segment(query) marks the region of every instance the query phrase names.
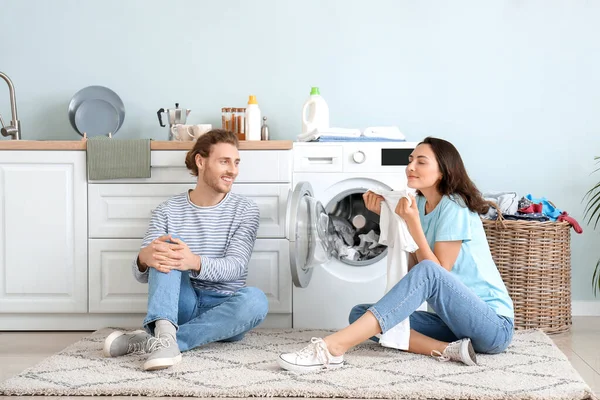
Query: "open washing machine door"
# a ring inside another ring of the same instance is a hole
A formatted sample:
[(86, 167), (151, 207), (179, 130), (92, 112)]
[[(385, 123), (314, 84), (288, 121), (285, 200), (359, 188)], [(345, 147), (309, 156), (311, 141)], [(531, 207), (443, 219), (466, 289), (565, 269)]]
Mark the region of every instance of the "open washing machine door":
[(332, 251), (331, 238), (334, 231), (332, 222), (321, 203), (313, 197), (313, 190), (309, 182), (299, 182), (288, 198), (287, 219), (288, 237), (290, 244), (290, 263), (293, 282), (295, 286), (304, 288), (309, 284), (314, 267), (328, 262), (332, 257)]

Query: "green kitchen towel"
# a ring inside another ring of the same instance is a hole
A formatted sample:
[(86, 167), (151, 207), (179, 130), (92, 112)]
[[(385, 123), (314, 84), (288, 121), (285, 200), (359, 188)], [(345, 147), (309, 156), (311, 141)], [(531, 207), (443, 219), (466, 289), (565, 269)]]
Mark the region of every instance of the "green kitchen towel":
[(101, 136), (91, 138), (87, 140), (87, 162), (88, 180), (103, 180), (125, 178), (151, 178), (150, 162), (151, 156), (150, 139), (140, 139), (124, 140), (109, 138)]

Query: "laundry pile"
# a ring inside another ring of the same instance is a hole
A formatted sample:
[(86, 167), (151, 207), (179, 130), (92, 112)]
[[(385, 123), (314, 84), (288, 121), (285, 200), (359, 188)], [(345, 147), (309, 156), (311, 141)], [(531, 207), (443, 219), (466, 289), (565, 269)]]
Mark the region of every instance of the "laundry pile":
[[(504, 219), (510, 220), (545, 221), (565, 221), (569, 223), (578, 234), (584, 232), (578, 222), (565, 211), (561, 211), (555, 205), (545, 197), (537, 198), (529, 194), (519, 199), (516, 192), (496, 192), (494, 193), (484, 193), (483, 196), (486, 200), (493, 202), (497, 205)], [(497, 219), (497, 212), (495, 208), (491, 207), (485, 215), (482, 215), (483, 218), (493, 220)]]
[(376, 257), (384, 251), (387, 246), (379, 245), (379, 229), (371, 229), (364, 234), (364, 229), (357, 229), (345, 218), (329, 214), (336, 234), (331, 238), (333, 244), (334, 252), (334, 256), (341, 260), (360, 261), (368, 260)]
[(334, 256), (341, 260), (354, 261), (363, 261), (372, 259), (384, 252), (387, 246), (379, 244), (379, 237), (381, 232), (379, 224), (379, 216), (366, 208), (362, 197), (362, 193), (353, 193), (344, 197), (336, 203), (332, 210), (328, 213), (333, 226), (333, 233), (331, 239), (332, 246), (334, 250)]

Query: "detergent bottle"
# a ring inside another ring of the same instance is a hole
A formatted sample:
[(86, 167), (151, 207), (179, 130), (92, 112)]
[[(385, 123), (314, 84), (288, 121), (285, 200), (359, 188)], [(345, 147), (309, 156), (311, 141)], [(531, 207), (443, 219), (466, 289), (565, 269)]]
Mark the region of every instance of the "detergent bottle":
[(261, 140), (261, 112), (256, 99), (256, 96), (250, 94), (247, 106), (245, 116), (245, 136), (246, 140)]
[(329, 129), (329, 107), (321, 95), (318, 87), (312, 87), (309, 99), (304, 104), (302, 111), (302, 134), (314, 131), (315, 129), (324, 130)]

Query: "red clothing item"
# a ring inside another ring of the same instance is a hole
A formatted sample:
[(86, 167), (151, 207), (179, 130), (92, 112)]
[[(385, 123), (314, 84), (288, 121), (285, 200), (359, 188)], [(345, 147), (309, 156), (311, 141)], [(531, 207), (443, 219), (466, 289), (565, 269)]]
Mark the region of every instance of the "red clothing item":
[(519, 209), (518, 211), (525, 214), (538, 213), (542, 213), (543, 207), (542, 203), (537, 204), (533, 203), (527, 207)]
[(576, 233), (581, 234), (583, 231), (580, 225), (579, 224), (573, 217), (569, 216), (567, 212), (562, 212), (556, 220), (560, 222), (565, 221), (571, 224)]

